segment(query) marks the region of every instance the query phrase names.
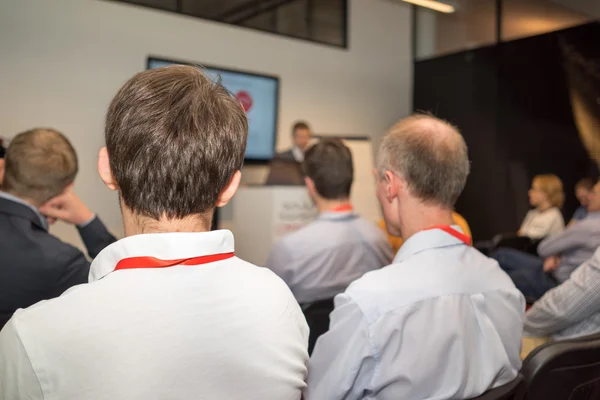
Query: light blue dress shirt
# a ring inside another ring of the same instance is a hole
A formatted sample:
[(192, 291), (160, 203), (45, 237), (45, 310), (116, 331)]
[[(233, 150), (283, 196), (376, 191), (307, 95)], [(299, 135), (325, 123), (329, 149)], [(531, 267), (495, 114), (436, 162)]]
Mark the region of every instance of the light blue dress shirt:
[(319, 215), (317, 219), (303, 228), (284, 237), (273, 247), (265, 266), (273, 271), (287, 283), (299, 303), (304, 304), (331, 298), (345, 290), (351, 282), (359, 278), (365, 273), (382, 267), (389, 264), (393, 257), (393, 252), (385, 235), (375, 224), (351, 212), (327, 212)]
[(515, 378), (521, 366), (520, 353), (525, 301), (506, 273), (502, 271), (495, 260), (486, 257), (454, 236), (438, 229), (418, 232), (404, 243), (390, 266), (368, 273), (351, 284), (346, 291), (335, 298), (335, 308), (330, 317), (330, 330), (318, 340), (309, 365), (308, 387), (305, 392), (305, 400), (368, 399), (388, 400), (407, 399), (462, 399), (476, 397), (491, 388), (505, 384)]

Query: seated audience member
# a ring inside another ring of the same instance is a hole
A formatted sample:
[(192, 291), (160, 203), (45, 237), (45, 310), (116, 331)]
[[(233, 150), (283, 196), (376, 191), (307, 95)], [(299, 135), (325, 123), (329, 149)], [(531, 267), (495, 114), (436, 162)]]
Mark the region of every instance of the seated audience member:
[(566, 230), (548, 237), (540, 242), (537, 249), (538, 256), (512, 249), (501, 248), (492, 255), (509, 275), (517, 287), (529, 299), (534, 300), (539, 298), (556, 285), (566, 281), (577, 267), (592, 256), (597, 247), (600, 246), (600, 184), (596, 184), (588, 197), (588, 215), (581, 221), (568, 227)]
[[(379, 221), (379, 226), (386, 234), (389, 242), (392, 248), (393, 253), (396, 254), (398, 250), (399, 250), (403, 243), (403, 239), (398, 236), (394, 236), (388, 233), (387, 228), (385, 224), (385, 220), (383, 219)], [(462, 232), (472, 240), (472, 236), (469, 225), (465, 219), (460, 214), (453, 210), (452, 215), (452, 219), (455, 225), (459, 226)]]
[(592, 190), (593, 190), (594, 182), (591, 178), (584, 178), (577, 182), (575, 189), (575, 195), (581, 205), (575, 211), (569, 224), (574, 223), (583, 219), (587, 216), (588, 212), (587, 208), (589, 199), (588, 198)]
[(562, 181), (556, 175), (549, 174), (545, 175), (538, 175), (533, 179), (532, 186), (528, 193), (531, 206), (536, 207), (527, 213), (518, 232), (518, 236), (525, 236), (534, 239), (540, 239), (553, 234), (561, 232), (564, 228), (564, 220), (560, 209), (564, 202), (564, 195)]
[(307, 151), (303, 165), (307, 190), (320, 212), (319, 217), (312, 223), (297, 231), (284, 236), (273, 248), (265, 266), (272, 270), (286, 282), (300, 304), (309, 304), (318, 300), (329, 299), (344, 291), (350, 283), (369, 271), (381, 268), (389, 263), (393, 256), (390, 246), (385, 237), (375, 224), (360, 217), (353, 212), (349, 199), (353, 178), (353, 165), (351, 152), (340, 140), (326, 139), (313, 146)]
[(233, 235), (225, 230), (209, 232), (214, 207), (226, 205), (239, 185), (248, 131), (246, 115), (238, 102), (223, 86), (210, 80), (198, 69), (188, 66), (172, 66), (140, 72), (124, 84), (110, 104), (106, 119), (106, 147), (100, 151), (98, 169), (104, 184), (119, 193), (126, 237), (106, 248), (92, 263), (89, 284), (74, 288), (59, 297), (16, 312), (0, 334), (0, 399), (200, 399), (300, 399), (306, 373), (308, 328), (298, 305), (286, 285), (270, 271), (235, 258)]
[(598, 248), (590, 259), (585, 262), (573, 272), (570, 278), (555, 288), (547, 292), (541, 299), (534, 303), (530, 310), (525, 315), (524, 331), (526, 336), (546, 337), (550, 336), (556, 339), (566, 339), (584, 336), (600, 332), (600, 248)]
[(0, 330), (17, 309), (28, 307), (40, 301), (58, 296), (72, 286), (88, 282), (90, 264), (84, 254), (74, 247), (63, 242), (48, 232), (48, 221), (44, 214), (54, 219), (58, 218), (76, 225), (91, 257), (96, 257), (101, 250), (115, 240), (102, 223), (75, 195), (71, 189), (78, 170), (77, 156), (70, 142), (60, 133), (51, 129), (34, 129), (17, 135), (7, 149), (3, 188), (0, 192), (0, 253), (2, 257), (0, 264)]
[(416, 115), (398, 122), (382, 140), (377, 159), (377, 193), (389, 232), (406, 240), (390, 266), (368, 273), (350, 285), (346, 291), (335, 298), (335, 308), (331, 315), (330, 329), (318, 340), (309, 365), (308, 386), (304, 397), (309, 400), (361, 399), (368, 398), (383, 400), (408, 399), (463, 399), (475, 397), (491, 388), (505, 384), (516, 377), (521, 364), (519, 355), (525, 302), (522, 295), (494, 260), (486, 257), (469, 245), (470, 239), (459, 231), (452, 218), (452, 209), (465, 184), (469, 171), (469, 163), (466, 144), (457, 129), (446, 122), (428, 115)]

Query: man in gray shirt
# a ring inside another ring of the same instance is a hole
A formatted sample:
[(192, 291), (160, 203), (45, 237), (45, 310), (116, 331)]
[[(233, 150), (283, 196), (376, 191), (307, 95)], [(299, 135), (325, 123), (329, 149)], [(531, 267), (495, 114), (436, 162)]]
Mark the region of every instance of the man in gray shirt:
[(359, 217), (353, 210), (349, 199), (353, 176), (352, 153), (339, 139), (325, 139), (309, 149), (306, 153), (303, 165), (307, 190), (320, 212), (319, 217), (312, 223), (297, 231), (285, 236), (274, 246), (266, 263), (266, 267), (272, 270), (287, 283), (299, 303), (306, 306), (314, 302), (332, 298), (346, 289), (349, 284), (371, 270), (378, 269), (390, 263), (394, 255), (387, 239), (383, 233), (374, 223)]
[(543, 240), (538, 247), (538, 253), (539, 257), (516, 250), (508, 249), (500, 249), (493, 256), (513, 280), (515, 284), (528, 299), (538, 299), (555, 286), (568, 280), (575, 269), (591, 257), (594, 252), (600, 245), (600, 184), (596, 183), (589, 197), (588, 216), (579, 222), (570, 226), (562, 232), (551, 236)]

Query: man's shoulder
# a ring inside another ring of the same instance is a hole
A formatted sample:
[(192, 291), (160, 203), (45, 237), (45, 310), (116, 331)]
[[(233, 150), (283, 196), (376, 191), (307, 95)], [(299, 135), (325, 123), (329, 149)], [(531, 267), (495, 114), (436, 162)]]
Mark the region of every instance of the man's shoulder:
[(356, 219), (356, 224), (361, 231), (365, 235), (367, 239), (387, 242), (388, 240), (383, 230), (374, 222), (364, 217), (358, 216)]
[(425, 300), (437, 298), (448, 295), (469, 295), (494, 291), (517, 291), (511, 280), (501, 269), (496, 261), (483, 255), (474, 248), (467, 246), (462, 246), (459, 251), (441, 248), (436, 251), (426, 251), (416, 254), (401, 262), (393, 263), (380, 269), (368, 272), (350, 285), (346, 291), (347, 295), (368, 313), (367, 309), (374, 308), (387, 311)]
[[(80, 250), (73, 246), (64, 242), (57, 237), (46, 231), (36, 226), (29, 221), (18, 220), (16, 228), (14, 224), (2, 224), (0, 221), (0, 239), (3, 243), (3, 258), (6, 260), (15, 260), (15, 264), (23, 264), (17, 260), (27, 260), (28, 263), (34, 263), (44, 268), (60, 267), (70, 260), (79, 255), (82, 254)], [(24, 247), (28, 251), (22, 251)]]
[(284, 151), (276, 153), (273, 159), (276, 160), (291, 161), (295, 161), (292, 148)]
[(286, 234), (280, 238), (276, 245), (281, 246), (288, 248), (292, 248), (298, 245), (308, 243), (314, 242), (318, 243), (321, 242), (319, 232), (321, 232), (319, 220), (315, 220), (300, 228), (292, 232)]

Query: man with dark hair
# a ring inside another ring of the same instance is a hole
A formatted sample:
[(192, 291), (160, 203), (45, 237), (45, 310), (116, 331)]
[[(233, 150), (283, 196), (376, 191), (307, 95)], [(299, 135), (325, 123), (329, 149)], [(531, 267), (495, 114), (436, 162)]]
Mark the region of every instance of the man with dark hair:
[(77, 156), (74, 149), (65, 136), (53, 129), (41, 128), (21, 133), (13, 139), (7, 151), (2, 191), (0, 191), (0, 253), (2, 257), (0, 264), (0, 330), (17, 309), (28, 307), (40, 301), (58, 296), (72, 286), (88, 282), (89, 263), (84, 254), (74, 247), (63, 242), (49, 233), (47, 216), (53, 220), (57, 218), (76, 225), (91, 257), (95, 257), (103, 248), (115, 241), (99, 219), (75, 196), (71, 189), (78, 170)]
[(590, 178), (586, 177), (578, 181), (575, 186), (575, 195), (580, 204), (580, 205), (576, 210), (573, 215), (569, 225), (584, 219), (588, 213), (588, 209), (589, 197), (593, 190), (594, 184), (595, 186), (595, 181)]
[(309, 145), (312, 134), (309, 125), (303, 121), (297, 121), (292, 128), (293, 147), (286, 151), (278, 154), (274, 157), (279, 160), (290, 161), (300, 163), (304, 160), (304, 154)]
[(375, 224), (360, 217), (354, 213), (350, 201), (350, 193), (353, 180), (353, 164), (351, 150), (338, 140), (326, 139), (313, 146), (307, 151), (303, 166), (306, 175), (305, 179), (306, 187), (320, 214), (315, 221), (303, 228), (284, 237), (274, 246), (265, 266), (272, 270), (288, 284), (299, 303), (305, 307), (317, 301), (332, 301), (334, 296), (344, 291), (349, 284), (369, 271), (380, 268), (390, 262), (393, 256), (389, 243), (381, 231)]
[(304, 397), (308, 400), (365, 399), (463, 399), (476, 397), (491, 388), (507, 383), (516, 377), (521, 366), (520, 351), (525, 303), (522, 295), (494, 260), (486, 257), (469, 245), (469, 239), (452, 220), (452, 209), (466, 182), (470, 169), (466, 144), (457, 129), (448, 123), (429, 115), (416, 115), (398, 122), (383, 139), (377, 157), (377, 193), (389, 233), (403, 238), (404, 242), (391, 265), (368, 273), (351, 284), (346, 291), (335, 298), (335, 308), (331, 314), (329, 331), (318, 340), (309, 365), (310, 372)]
[(0, 334), (0, 398), (121, 399), (248, 399), (299, 399), (305, 385), (308, 329), (299, 307), (285, 284), (267, 269), (259, 268), (235, 257), (233, 235), (227, 230), (209, 232), (213, 210), (227, 204), (239, 185), (248, 131), (247, 119), (240, 103), (219, 83), (212, 82), (200, 69), (188, 66), (171, 66), (137, 73), (119, 90), (108, 109), (105, 132), (106, 147), (100, 151), (98, 167), (101, 180), (119, 195), (126, 237), (106, 248), (91, 264), (90, 283), (72, 290), (58, 298), (16, 313)]

